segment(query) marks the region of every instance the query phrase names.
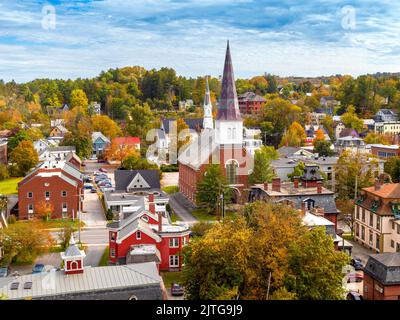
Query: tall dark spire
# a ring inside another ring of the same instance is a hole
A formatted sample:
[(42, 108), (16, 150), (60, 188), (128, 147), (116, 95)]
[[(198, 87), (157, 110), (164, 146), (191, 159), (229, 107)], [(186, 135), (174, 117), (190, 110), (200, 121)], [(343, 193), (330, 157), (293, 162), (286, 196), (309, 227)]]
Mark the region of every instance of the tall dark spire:
[(236, 89), (231, 56), (230, 51), (229, 41), (228, 39), (224, 68), (222, 82), (221, 92), (218, 109), (217, 116), (217, 120), (241, 121), (242, 119), (240, 114), (238, 101)]

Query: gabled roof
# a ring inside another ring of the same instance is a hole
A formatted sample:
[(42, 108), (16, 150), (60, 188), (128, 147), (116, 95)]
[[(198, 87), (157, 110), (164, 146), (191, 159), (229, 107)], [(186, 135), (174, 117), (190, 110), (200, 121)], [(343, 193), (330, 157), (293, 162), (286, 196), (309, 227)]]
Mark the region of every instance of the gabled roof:
[(238, 98), (239, 101), (261, 102), (265, 102), (267, 100), (259, 95), (258, 95), (253, 92), (246, 92), (246, 93), (239, 95)]
[(139, 173), (142, 178), (147, 182), (149, 188), (142, 188), (145, 189), (160, 189), (160, 176), (158, 170), (122, 170), (120, 169), (115, 171), (115, 189), (118, 191), (125, 191), (132, 181), (135, 176)]
[[(184, 118), (185, 123), (188, 125), (189, 129), (197, 131), (201, 131), (199, 130), (203, 129), (203, 118)], [(170, 126), (171, 122), (173, 122), (177, 120), (173, 118), (169, 118), (171, 119), (162, 119), (162, 128), (161, 132), (165, 132), (165, 134), (169, 134), (171, 129)]]
[(221, 88), (221, 93), (218, 108), (216, 120), (242, 121), (241, 115), (240, 113), (237, 94), (234, 76), (231, 56), (229, 44), (228, 40), (226, 52), (225, 62), (222, 81)]
[(112, 142), (120, 145), (133, 145), (140, 144), (140, 138), (138, 137), (134, 137), (128, 136), (126, 137), (117, 137), (113, 139), (112, 138)]
[(110, 140), (104, 135), (100, 132), (93, 132), (92, 135), (92, 141), (95, 142), (100, 138), (102, 140), (106, 143), (110, 143)]
[(68, 128), (67, 130), (63, 125), (59, 124), (52, 128), (53, 131), (55, 128), (56, 128), (63, 133), (67, 133), (68, 132)]

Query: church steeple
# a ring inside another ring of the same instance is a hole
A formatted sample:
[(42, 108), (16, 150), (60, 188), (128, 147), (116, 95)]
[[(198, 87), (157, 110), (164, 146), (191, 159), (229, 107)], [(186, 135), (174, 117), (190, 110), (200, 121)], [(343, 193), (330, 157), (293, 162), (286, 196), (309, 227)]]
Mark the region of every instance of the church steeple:
[(208, 77), (206, 77), (206, 90), (205, 95), (203, 109), (204, 107), (203, 127), (205, 129), (212, 129), (214, 128), (212, 114), (212, 106), (210, 94), (208, 79)]
[(223, 74), (221, 92), (215, 124), (216, 132), (216, 142), (221, 145), (237, 145), (242, 146), (243, 142), (243, 121), (241, 117), (234, 78), (232, 61), (230, 51), (229, 40), (228, 42), (226, 52), (224, 70)]
[(221, 94), (219, 102), (218, 110), (217, 115), (217, 120), (242, 121), (240, 113), (235, 82), (232, 61), (230, 51), (229, 40), (228, 40), (226, 52), (224, 68), (222, 81)]

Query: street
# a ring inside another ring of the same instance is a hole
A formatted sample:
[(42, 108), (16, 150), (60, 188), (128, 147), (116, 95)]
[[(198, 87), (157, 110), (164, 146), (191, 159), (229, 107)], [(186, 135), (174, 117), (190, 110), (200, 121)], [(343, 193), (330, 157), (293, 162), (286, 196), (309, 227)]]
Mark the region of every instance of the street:
[(193, 206), (189, 202), (183, 195), (179, 193), (175, 193), (175, 194), (170, 195), (169, 203), (172, 209), (176, 214), (179, 218), (181, 220), (189, 224), (193, 224), (197, 222), (198, 220), (191, 214), (191, 210)]

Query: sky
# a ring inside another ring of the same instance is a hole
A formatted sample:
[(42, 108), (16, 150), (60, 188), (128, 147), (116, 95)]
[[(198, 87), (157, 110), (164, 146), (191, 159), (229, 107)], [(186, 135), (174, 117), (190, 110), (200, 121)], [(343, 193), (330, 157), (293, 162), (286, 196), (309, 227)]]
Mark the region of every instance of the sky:
[(39, 78), (84, 78), (95, 77), (104, 69), (138, 65), (148, 69), (166, 67), (174, 68), (178, 75), (195, 77), (207, 75), (218, 76), (222, 74), (226, 42), (229, 38), (236, 78), (249, 78), (266, 72), (282, 76), (315, 76), (341, 74), (356, 75), (379, 72), (400, 72), (400, 2), (385, 0), (378, 1), (292, 0), (263, 1), (251, 0), (89, 0), (52, 1), (32, 0), (0, 0), (0, 79), (24, 82)]

